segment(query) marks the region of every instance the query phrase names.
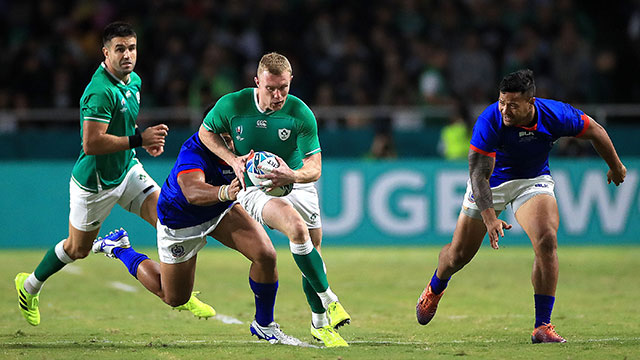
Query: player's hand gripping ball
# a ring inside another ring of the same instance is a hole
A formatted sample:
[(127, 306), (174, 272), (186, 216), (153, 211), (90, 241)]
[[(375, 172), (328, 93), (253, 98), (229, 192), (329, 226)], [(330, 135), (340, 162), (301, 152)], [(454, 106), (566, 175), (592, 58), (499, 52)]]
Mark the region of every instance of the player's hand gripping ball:
[(246, 184), (257, 186), (264, 192), (269, 195), (278, 197), (287, 195), (293, 190), (293, 183), (278, 187), (274, 187), (269, 191), (266, 190), (270, 187), (259, 185), (266, 179), (257, 178), (257, 175), (261, 175), (269, 173), (275, 168), (279, 167), (278, 161), (275, 155), (266, 151), (255, 152), (252, 157), (248, 158), (246, 172), (252, 184)]

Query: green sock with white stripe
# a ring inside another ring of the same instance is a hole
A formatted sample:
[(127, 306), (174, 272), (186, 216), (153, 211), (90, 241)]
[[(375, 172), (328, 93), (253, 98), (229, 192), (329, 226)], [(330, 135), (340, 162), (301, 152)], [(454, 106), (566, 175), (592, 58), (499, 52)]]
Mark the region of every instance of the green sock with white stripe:
[(311, 240), (307, 240), (304, 244), (296, 244), (290, 241), (290, 248), (296, 263), (302, 273), (316, 293), (324, 293), (329, 287), (325, 271), (324, 270), (324, 264), (321, 256), (313, 246)]

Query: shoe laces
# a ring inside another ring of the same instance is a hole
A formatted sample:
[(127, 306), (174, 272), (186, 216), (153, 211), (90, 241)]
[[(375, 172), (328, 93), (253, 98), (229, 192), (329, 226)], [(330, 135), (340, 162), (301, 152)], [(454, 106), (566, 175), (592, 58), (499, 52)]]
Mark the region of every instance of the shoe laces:
[(551, 333), (552, 335), (559, 336), (555, 330), (555, 326), (549, 323), (550, 324), (544, 324), (543, 322), (543, 326), (546, 328), (547, 332)]
[(300, 343), (300, 340), (286, 334), (280, 329), (280, 325), (276, 322), (273, 326), (273, 330), (274, 334), (279, 341), (282, 342), (289, 344), (296, 344)]

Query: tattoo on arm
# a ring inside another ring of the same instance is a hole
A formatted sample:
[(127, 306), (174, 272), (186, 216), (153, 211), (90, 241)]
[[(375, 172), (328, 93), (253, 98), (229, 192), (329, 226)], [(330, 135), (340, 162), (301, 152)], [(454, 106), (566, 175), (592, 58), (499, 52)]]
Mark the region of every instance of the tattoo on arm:
[(491, 189), (489, 183), (489, 179), (493, 171), (495, 163), (495, 158), (480, 154), (470, 149), (468, 157), (471, 185), (476, 204), (481, 211), (493, 207), (493, 202)]

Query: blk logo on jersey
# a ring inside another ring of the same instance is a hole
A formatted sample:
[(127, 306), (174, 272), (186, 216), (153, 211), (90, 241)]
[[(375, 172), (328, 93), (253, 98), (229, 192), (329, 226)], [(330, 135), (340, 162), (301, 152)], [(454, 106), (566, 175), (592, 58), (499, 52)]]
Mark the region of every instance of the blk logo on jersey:
[(280, 139), (280, 140), (285, 141), (290, 137), (291, 131), (292, 130), (282, 128), (280, 129), (278, 129), (278, 135)]

